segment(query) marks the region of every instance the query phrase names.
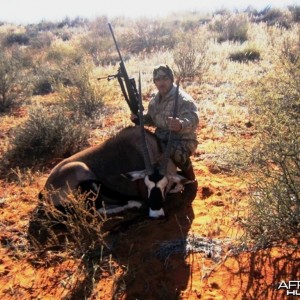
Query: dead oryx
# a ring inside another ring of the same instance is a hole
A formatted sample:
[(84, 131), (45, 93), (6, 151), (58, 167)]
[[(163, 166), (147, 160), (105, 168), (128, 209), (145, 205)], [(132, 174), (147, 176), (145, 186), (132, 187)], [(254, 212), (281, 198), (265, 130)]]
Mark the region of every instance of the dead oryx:
[[(122, 130), (113, 137), (109, 139), (100, 145), (88, 148), (60, 162), (52, 171), (47, 180), (43, 191), (41, 192), (42, 198), (51, 202), (57, 207), (65, 204), (68, 192), (80, 190), (85, 192), (90, 191), (94, 192), (97, 196), (96, 203), (96, 209), (105, 210), (107, 214), (118, 212), (131, 207), (140, 207), (143, 201), (147, 201), (149, 208), (149, 216), (155, 218), (161, 217), (165, 215), (163, 208), (163, 201), (168, 193), (179, 191), (183, 188), (183, 184), (191, 182), (177, 174), (177, 168), (170, 158), (170, 152), (171, 138), (164, 154), (162, 152), (159, 141), (154, 134), (144, 128), (143, 123), (140, 126), (128, 127)], [(140, 98), (140, 120), (142, 115), (142, 107)]]

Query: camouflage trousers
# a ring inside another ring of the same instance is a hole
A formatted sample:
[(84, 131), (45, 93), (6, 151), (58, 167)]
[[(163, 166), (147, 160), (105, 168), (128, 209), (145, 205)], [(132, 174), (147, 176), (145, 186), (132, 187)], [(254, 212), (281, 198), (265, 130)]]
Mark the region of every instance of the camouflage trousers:
[[(199, 143), (195, 140), (174, 140), (172, 144), (171, 150), (171, 154), (170, 155), (176, 166), (183, 171), (188, 170), (192, 165), (190, 157), (194, 154), (197, 148), (198, 144)], [(162, 143), (163, 151), (165, 148), (167, 143), (163, 142)]]

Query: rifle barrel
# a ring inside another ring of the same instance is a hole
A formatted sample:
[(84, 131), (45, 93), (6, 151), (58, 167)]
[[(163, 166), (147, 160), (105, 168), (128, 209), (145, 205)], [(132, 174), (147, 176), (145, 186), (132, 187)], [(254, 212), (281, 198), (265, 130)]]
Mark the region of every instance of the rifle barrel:
[[(138, 110), (138, 92), (136, 88), (134, 79), (133, 78), (129, 78), (120, 50), (114, 34), (113, 29), (110, 23), (108, 23), (109, 28), (112, 36), (119, 56), (120, 62), (118, 72), (116, 77), (117, 77), (124, 97), (131, 111), (135, 114), (137, 114)], [(123, 82), (124, 79), (124, 84)]]
[(118, 54), (121, 62), (123, 62), (122, 56), (117, 43), (112, 27), (110, 23), (108, 23), (109, 28), (113, 38)]

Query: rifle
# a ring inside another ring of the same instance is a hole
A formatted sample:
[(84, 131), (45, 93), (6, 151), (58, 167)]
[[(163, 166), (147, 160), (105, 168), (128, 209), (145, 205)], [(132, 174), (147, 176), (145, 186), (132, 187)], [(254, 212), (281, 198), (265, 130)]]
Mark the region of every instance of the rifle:
[[(138, 115), (139, 106), (138, 103), (139, 95), (134, 78), (129, 78), (125, 65), (114, 34), (112, 27), (110, 23), (108, 23), (109, 28), (111, 33), (120, 59), (119, 68), (117, 74), (108, 76), (107, 79), (110, 80), (116, 78), (117, 78), (123, 95), (130, 109), (133, 114)], [(138, 124), (138, 119), (136, 119), (135, 124)], [(99, 80), (104, 78), (98, 78), (98, 80)]]

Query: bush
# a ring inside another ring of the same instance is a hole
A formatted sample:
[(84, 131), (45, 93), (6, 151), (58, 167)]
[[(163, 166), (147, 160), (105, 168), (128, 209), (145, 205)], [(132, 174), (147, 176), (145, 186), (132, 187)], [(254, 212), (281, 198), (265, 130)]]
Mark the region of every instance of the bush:
[[(108, 220), (96, 212), (94, 207), (88, 210), (85, 204), (88, 195), (74, 195), (70, 194), (67, 198), (67, 203), (64, 207), (66, 213), (63, 213), (54, 208), (51, 204), (45, 202), (41, 202), (31, 215), (28, 230), (28, 237), (31, 247), (31, 251), (36, 254), (36, 258), (35, 262), (41, 260), (49, 267), (49, 262), (55, 263), (65, 259), (74, 259), (78, 264), (76, 271), (72, 275), (74, 279), (68, 288), (67, 294), (63, 299), (90, 299), (94, 294), (94, 288), (103, 276), (104, 272), (112, 267), (111, 262), (111, 255), (105, 240), (108, 231), (104, 229)], [(96, 197), (89, 195), (88, 199)]]
[(30, 44), (31, 48), (36, 49), (46, 49), (50, 47), (55, 38), (53, 33), (49, 31), (50, 32), (42, 32), (32, 33), (31, 39), (30, 40)]
[(284, 65), (285, 63), (290, 70), (291, 70), (296, 68), (296, 73), (297, 75), (297, 66), (299, 65), (300, 61), (300, 31), (298, 31), (298, 36), (294, 37), (286, 38), (283, 43), (281, 54), (284, 59)]
[(63, 158), (69, 156), (74, 153), (79, 151), (83, 146), (87, 145), (88, 133), (86, 127), (75, 118), (66, 113), (63, 109), (54, 107), (46, 108), (42, 108), (38, 107), (30, 113), (27, 121), (22, 125), (16, 128), (10, 143), (10, 148), (6, 153), (4, 160), (9, 166), (17, 166), (24, 167), (33, 166), (39, 163), (47, 161), (54, 158)]
[(102, 65), (102, 66), (107, 65), (113, 62), (119, 61), (119, 58), (116, 53), (111, 51), (114, 46), (113, 45), (112, 37), (111, 36), (107, 36), (103, 37), (98, 35), (97, 32), (91, 32), (91, 33), (83, 36), (80, 42), (82, 48), (84, 52), (89, 54), (92, 58), (95, 65), (97, 66)]
[(177, 46), (173, 53), (174, 62), (178, 69), (180, 77), (192, 77), (197, 75), (202, 76), (204, 72), (208, 69), (207, 58), (208, 46), (208, 42), (207, 38), (203, 32), (196, 34), (196, 32), (189, 33), (183, 32), (179, 38), (178, 36), (178, 40), (184, 39), (184, 42), (180, 42)]
[(246, 14), (242, 14), (228, 15), (227, 14), (222, 16), (217, 16), (210, 26), (210, 28), (218, 33), (218, 39), (217, 37), (218, 42), (223, 42), (229, 40), (229, 41), (242, 42), (246, 41), (248, 38), (248, 32), (249, 22), (248, 18)]
[(300, 22), (300, 6), (298, 5), (299, 6), (293, 5), (295, 6), (289, 6), (288, 8), (291, 13), (292, 13), (294, 23), (295, 22)]
[(33, 77), (33, 94), (36, 95), (43, 95), (48, 94), (54, 91), (54, 85), (58, 74), (48, 66), (44, 64), (37, 64), (39, 65), (34, 68)]
[(107, 24), (109, 23), (107, 17), (97, 17), (94, 21), (90, 22), (88, 28), (89, 32), (81, 37), (80, 41), (80, 45), (84, 52), (89, 54), (92, 58), (95, 65), (97, 66), (102, 65), (102, 66), (116, 62), (119, 60), (118, 54), (111, 49), (115, 50), (115, 48), (113, 40)]
[(11, 33), (13, 34), (9, 34), (6, 38), (5, 43), (6, 46), (12, 46), (14, 44), (24, 45), (28, 45), (30, 40), (27, 34), (21, 33)]
[(284, 54), (274, 73), (267, 76), (262, 80), (252, 95), (253, 107), (253, 120), (258, 131), (258, 143), (251, 151), (251, 159), (254, 164), (252, 178), (256, 178), (251, 185), (251, 194), (249, 214), (244, 223), (246, 240), (256, 246), (263, 247), (270, 245), (275, 241), (286, 241), (293, 237), (299, 240), (300, 224), (300, 135), (299, 127), (300, 121), (300, 60), (292, 64)]
[(230, 60), (235, 61), (241, 62), (256, 61), (260, 59), (260, 51), (254, 47), (247, 47), (247, 48), (235, 52), (230, 54), (229, 57)]
[(264, 10), (260, 11), (256, 17), (256, 21), (259, 22), (264, 22), (268, 24), (270, 26), (278, 26), (282, 27), (287, 28), (287, 29), (291, 27), (293, 21), (293, 17), (291, 12), (290, 11), (276, 8), (272, 8), (268, 5)]
[(26, 65), (25, 61), (21, 57), (19, 52), (11, 49), (7, 51), (0, 49), (0, 112), (4, 112), (9, 111), (13, 107), (17, 105), (28, 96), (29, 96), (31, 92), (29, 83), (29, 79), (26, 75), (24, 63)]
[(142, 52), (150, 53), (151, 51), (161, 49), (163, 48), (168, 49), (172, 49), (175, 43), (174, 32), (173, 28), (166, 23), (160, 21), (156, 21), (144, 19), (136, 22), (135, 26), (127, 33), (120, 37), (120, 43), (131, 53), (136, 54)]
[(48, 77), (41, 77), (37, 78), (34, 84), (33, 93), (35, 95), (45, 95), (50, 93), (54, 91), (53, 88), (51, 80), (51, 78), (47, 76)]
[(101, 94), (100, 86), (97, 81), (93, 81), (91, 77), (92, 69), (92, 65), (88, 62), (78, 65), (73, 66), (71, 70), (69, 68), (69, 73), (70, 87), (61, 87), (61, 94), (63, 98), (64, 103), (68, 109), (75, 113), (79, 118), (84, 118), (93, 119), (98, 118), (103, 105), (102, 92)]
[[(91, 255), (101, 254), (105, 245), (103, 228), (106, 218), (95, 211), (96, 209), (93, 204), (95, 199), (95, 194), (89, 193), (82, 194), (70, 192), (63, 206), (65, 213), (63, 213), (50, 204), (45, 201), (39, 203), (32, 215), (30, 222), (28, 231), (29, 235), (29, 239), (36, 250), (55, 249), (59, 249), (64, 250), (74, 257), (79, 258)], [(87, 200), (90, 205), (87, 205)]]
[(57, 41), (56, 43), (52, 43), (50, 48), (48, 49), (47, 56), (46, 58), (48, 62), (55, 64), (58, 66), (60, 66), (65, 63), (66, 64), (78, 64), (82, 61), (82, 57), (84, 57), (84, 53), (78, 49), (77, 49), (71, 44), (65, 43), (61, 41)]

